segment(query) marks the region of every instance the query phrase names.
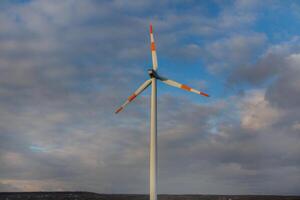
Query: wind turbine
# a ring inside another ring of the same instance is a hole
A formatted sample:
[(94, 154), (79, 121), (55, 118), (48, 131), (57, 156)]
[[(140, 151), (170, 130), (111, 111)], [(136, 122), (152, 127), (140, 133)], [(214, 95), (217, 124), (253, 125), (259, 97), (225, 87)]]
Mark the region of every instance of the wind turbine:
[(132, 101), (141, 93), (152, 83), (151, 98), (151, 107), (150, 130), (150, 200), (157, 200), (157, 80), (161, 81), (166, 84), (172, 86), (179, 88), (202, 95), (209, 98), (209, 95), (205, 93), (192, 88), (188, 86), (163, 77), (157, 74), (157, 69), (158, 67), (156, 49), (153, 34), (152, 24), (150, 24), (150, 37), (151, 45), (152, 61), (153, 65), (151, 70), (149, 68), (148, 73), (151, 78), (146, 81), (130, 96), (128, 98), (123, 105), (120, 106), (115, 112), (116, 114), (122, 111), (125, 107), (128, 104)]

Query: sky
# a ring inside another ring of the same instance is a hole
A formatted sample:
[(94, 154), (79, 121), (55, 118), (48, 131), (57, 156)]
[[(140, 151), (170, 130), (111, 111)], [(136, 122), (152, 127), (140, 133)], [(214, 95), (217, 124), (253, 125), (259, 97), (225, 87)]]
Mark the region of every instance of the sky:
[(126, 0), (88, 0), (84, 1), (76, 0), (2, 0), (0, 6), (0, 191), (87, 191), (103, 193), (148, 193), (150, 93), (149, 89), (140, 96), (119, 115), (114, 114), (115, 109), (142, 83), (148, 79), (147, 70), (152, 66), (148, 25), (152, 22), (158, 57), (158, 72), (162, 75), (210, 94), (211, 98), (206, 98), (158, 83), (158, 192), (173, 194), (265, 194), (300, 195), (300, 6), (300, 1), (254, 0), (225, 1), (167, 0), (156, 1)]

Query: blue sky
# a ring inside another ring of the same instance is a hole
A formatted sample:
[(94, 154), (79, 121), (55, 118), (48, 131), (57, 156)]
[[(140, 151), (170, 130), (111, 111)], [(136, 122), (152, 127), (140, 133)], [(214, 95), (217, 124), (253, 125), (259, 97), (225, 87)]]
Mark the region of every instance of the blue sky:
[(146, 1), (124, 0), (102, 1), (90, 0), (84, 1), (74, 0), (58, 1), (17, 0), (13, 1), (1, 1), (0, 6), (0, 191), (40, 191), (75, 190), (108, 193), (148, 193), (149, 89), (140, 96), (119, 115), (114, 114), (115, 109), (148, 77), (146, 70), (151, 67), (149, 24), (153, 22), (158, 58), (158, 69), (160, 74), (210, 94), (210, 99), (159, 83), (158, 119), (159, 145), (159, 193), (264, 194), (299, 194), (300, 176), (300, 134), (300, 81), (300, 42), (299, 35), (300, 3), (296, 1), (257, 0), (223, 1), (216, 0), (206, 1), (180, 0)]

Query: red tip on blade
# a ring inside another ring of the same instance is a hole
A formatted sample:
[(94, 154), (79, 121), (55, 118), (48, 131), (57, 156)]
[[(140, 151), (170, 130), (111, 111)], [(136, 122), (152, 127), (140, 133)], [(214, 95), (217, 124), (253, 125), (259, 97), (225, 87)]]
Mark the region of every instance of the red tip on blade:
[(150, 33), (153, 33), (152, 23), (150, 23)]
[(209, 97), (209, 95), (205, 93), (201, 92), (200, 91), (200, 95), (204, 95), (203, 96)]
[(124, 108), (122, 107), (118, 108), (115, 112), (115, 114), (117, 114)]

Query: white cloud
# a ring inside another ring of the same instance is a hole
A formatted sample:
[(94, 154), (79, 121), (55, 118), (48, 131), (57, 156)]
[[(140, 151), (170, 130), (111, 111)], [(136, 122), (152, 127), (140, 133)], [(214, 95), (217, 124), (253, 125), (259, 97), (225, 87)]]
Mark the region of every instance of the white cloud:
[(261, 90), (254, 90), (252, 91), (248, 91), (243, 100), (240, 106), (241, 112), (241, 121), (242, 127), (256, 131), (260, 131), (260, 130), (268, 128), (278, 121), (277, 120), (280, 118), (280, 111), (274, 107), (271, 106), (269, 102), (265, 99), (265, 91)]

